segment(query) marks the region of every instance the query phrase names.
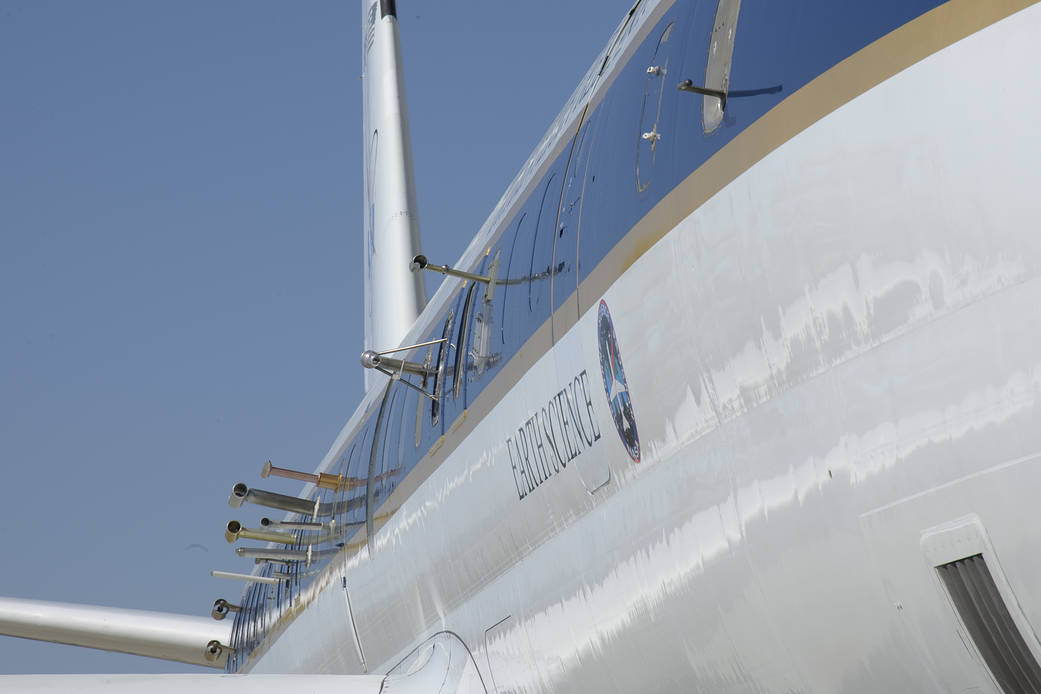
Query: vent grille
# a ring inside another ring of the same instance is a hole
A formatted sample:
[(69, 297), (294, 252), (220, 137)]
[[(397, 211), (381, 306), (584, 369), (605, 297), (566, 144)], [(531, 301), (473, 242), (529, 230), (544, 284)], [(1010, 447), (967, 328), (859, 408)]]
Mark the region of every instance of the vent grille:
[(1041, 668), (1015, 624), (981, 553), (936, 567), (970, 635), (994, 677), (1005, 694), (1041, 694)]

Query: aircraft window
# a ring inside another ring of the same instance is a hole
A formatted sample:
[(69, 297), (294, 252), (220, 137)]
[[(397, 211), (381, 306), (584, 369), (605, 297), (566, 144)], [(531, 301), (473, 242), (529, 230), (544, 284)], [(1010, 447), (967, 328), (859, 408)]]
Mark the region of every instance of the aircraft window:
[(385, 448), (385, 443), (389, 438), (393, 407), (399, 389), (392, 388), (394, 382), (390, 382), (384, 391), (377, 417), (371, 445), (366, 467), (365, 497), (366, 521), (369, 537), (371, 537), (374, 511), (378, 504), (378, 500), (375, 495), (375, 484), (371, 485), (367, 483), (373, 479), (383, 463)]
[[(592, 193), (591, 155), (601, 121), (598, 113), (594, 113), (580, 128), (565, 180), (553, 252), (553, 263), (555, 272), (552, 283), (553, 311), (560, 309), (566, 300), (577, 291), (577, 283), (575, 274), (584, 203), (588, 188)], [(554, 316), (553, 339), (559, 339), (558, 325)], [(573, 305), (577, 319), (577, 301)]]
[(405, 445), (412, 435), (412, 426), (414, 422), (413, 412), (415, 411), (414, 401), (421, 398), (414, 390), (402, 390), (401, 403), (397, 416), (399, 423), (397, 441), (390, 444), (393, 456), (386, 461), (382, 472), (383, 476), (380, 481), (384, 488), (384, 498), (390, 495), (407, 473), (415, 465), (415, 459), (409, 455), (411, 450)]
[(372, 417), (370, 423), (361, 430), (352, 446), (351, 453), (346, 470), (345, 477), (350, 483), (348, 488), (344, 493), (344, 499), (342, 522), (346, 530), (346, 537), (353, 535), (364, 521), (364, 507), (365, 489), (367, 482), (368, 453), (371, 448), (365, 444), (372, 436)]
[(649, 187), (654, 169), (658, 144), (662, 137), (661, 130), (662, 105), (666, 80), (673, 78), (668, 75), (670, 67), (668, 51), (664, 49), (674, 30), (675, 23), (669, 23), (661, 34), (650, 63), (646, 70), (646, 78), (641, 111), (641, 119), (637, 142), (636, 171), (637, 190), (642, 193)]
[[(711, 34), (705, 77), (705, 87), (725, 92), (729, 90), (731, 66), (737, 24), (740, 8), (740, 0), (719, 0)], [(717, 129), (722, 122), (724, 113), (722, 101), (717, 96), (702, 96), (703, 102), (703, 127), (706, 134), (710, 133)]]
[(402, 469), (402, 425), (404, 404), (408, 390), (402, 387), (393, 387), (388, 394), (390, 402), (386, 412), (381, 415), (382, 420), (379, 447), (379, 456), (373, 467), (372, 508), (374, 512), (389, 495), (395, 486)]
[(530, 327), (537, 328), (541, 322), (540, 318), (549, 315), (547, 310), (550, 278), (554, 275), (552, 256), (560, 198), (559, 182), (555, 185), (556, 171), (547, 178), (542, 195), (531, 252), (531, 261), (528, 274), (529, 280), (528, 303), (529, 311), (533, 314), (534, 324)]
[[(369, 452), (371, 448), (372, 433), (375, 425), (375, 417), (370, 416), (367, 422), (358, 433), (340, 458), (340, 464), (334, 471), (339, 473), (347, 483), (346, 488), (337, 492), (330, 500), (335, 501), (331, 512), (332, 518), (323, 517), (316, 520), (325, 521), (335, 519), (338, 532), (327, 541), (332, 545), (338, 546), (347, 542), (365, 522), (365, 510)], [(310, 516), (301, 517), (297, 520), (308, 521), (313, 520)], [(309, 577), (314, 572), (308, 572), (302, 577)], [(299, 548), (306, 549), (305, 543)]]
[[(471, 310), (472, 322), (470, 330), (472, 335), (468, 355), (472, 360), (471, 367), (467, 375), (468, 380), (473, 380), (483, 374), (486, 369), (495, 365), (497, 358), (492, 355), (493, 310), (494, 296), (500, 285), (505, 289), (502, 279), (498, 277), (501, 251), (497, 251), (488, 267), (482, 272), (489, 275), (495, 275), (496, 280), (494, 285), (486, 285), (481, 293), (481, 300)], [(469, 394), (466, 399), (469, 403)]]
[[(416, 435), (416, 428), (422, 426), (422, 401), (429, 399), (410, 389), (402, 387), (400, 410), (398, 416), (400, 423), (398, 440), (394, 451), (397, 457), (397, 463), (392, 465), (388, 462), (383, 473), (385, 477), (381, 482), (386, 489), (384, 497), (388, 496), (411, 469), (415, 466), (417, 459), (414, 442)], [(413, 445), (406, 445), (411, 441)]]
[(357, 445), (357, 438), (355, 438), (350, 445), (340, 456), (336, 472), (342, 476), (347, 477), (349, 468), (350, 468), (351, 458)]
[[(422, 428), (423, 423), (422, 419), (424, 406), (428, 399), (425, 396), (420, 398), (417, 393), (416, 398), (414, 436), (414, 445), (417, 449), (422, 441)], [(433, 364), (433, 347), (427, 349), (424, 364)], [(428, 376), (424, 375), (418, 385), (425, 391), (428, 389)]]
[(473, 299), (477, 287), (477, 283), (473, 283), (469, 289), (462, 313), (462, 319), (459, 324), (459, 329), (457, 341), (457, 346), (453, 397), (458, 398), (460, 394), (460, 391), (465, 370), (467, 353), (468, 349), (467, 345), (468, 337), (467, 328), (472, 307)]
[(521, 231), (527, 216), (527, 212), (522, 212), (515, 227), (506, 269), (502, 291), (502, 315), (500, 323), (500, 332), (503, 344), (506, 344), (506, 324), (507, 299), (510, 286), (517, 284), (522, 280), (515, 275), (521, 274), (520, 268), (521, 262), (514, 263), (516, 252), (518, 239), (521, 235)]
[[(449, 346), (448, 341), (442, 343), (438, 346), (437, 369), (437, 373), (435, 383), (434, 398), (431, 402), (431, 424), (435, 426), (439, 423), (440, 407), (446, 364), (445, 364)], [(451, 331), (453, 324), (454, 308), (449, 314), (445, 321), (443, 331), (441, 337), (447, 340), (451, 338)]]

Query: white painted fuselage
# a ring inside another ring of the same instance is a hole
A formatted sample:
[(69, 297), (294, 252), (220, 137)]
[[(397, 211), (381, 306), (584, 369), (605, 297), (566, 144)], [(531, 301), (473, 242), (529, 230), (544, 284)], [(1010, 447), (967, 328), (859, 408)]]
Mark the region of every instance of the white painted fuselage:
[[(1037, 234), (1041, 5), (1026, 7), (928, 51), (917, 42), (975, 11), (955, 0), (910, 23), (826, 71), (755, 122), (679, 183), (611, 248), (464, 411), (385, 502), (390, 517), (372, 522), (274, 624), (242, 669), (261, 672), (390, 672), (431, 639), (467, 662), (462, 683), (476, 690), (539, 692), (577, 691), (848, 692), (999, 691), (937, 575), (938, 557), (960, 558), (944, 541), (953, 527), (986, 557), (1032, 650), (1041, 624), (1041, 531), (1030, 516), (1041, 479), (1041, 234)], [(603, 377), (598, 334), (601, 300), (609, 307), (639, 440), (638, 463), (627, 449), (610, 412), (622, 386)], [(448, 279), (409, 335), (423, 340), (467, 285)], [(512, 210), (503, 208), (478, 237), (458, 266), (475, 268), (495, 249)], [(384, 393), (371, 392), (322, 465), (331, 466)], [(672, 4), (657, 3), (627, 41), (645, 40)], [(548, 167), (551, 152), (530, 161), (513, 198)], [(578, 128), (564, 113), (546, 147), (561, 147)], [(594, 107), (610, 74), (581, 94)], [(927, 53), (903, 66), (885, 61), (916, 49)]]

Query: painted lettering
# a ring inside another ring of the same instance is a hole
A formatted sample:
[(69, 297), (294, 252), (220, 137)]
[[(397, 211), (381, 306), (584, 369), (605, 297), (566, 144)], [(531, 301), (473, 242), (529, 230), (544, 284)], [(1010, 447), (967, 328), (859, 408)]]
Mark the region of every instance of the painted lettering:
[(557, 452), (555, 440), (551, 431), (551, 423), (547, 411), (547, 407), (541, 408), (541, 415), (540, 422), (546, 443), (552, 454), (551, 461), (555, 472), (559, 472), (561, 468), (561, 463), (559, 453)]
[(506, 441), (506, 447), (509, 455), (514, 478), (515, 485), (518, 495), (519, 500), (521, 500), (526, 496), (527, 492), (522, 490), (518, 476), (518, 471), (514, 457), (512, 447), (513, 443), (512, 439), (508, 437)]
[(568, 464), (596, 443), (601, 437), (594, 405), (591, 398), (586, 370), (582, 370), (567, 382), (542, 405), (533, 411), (506, 440), (514, 486), (519, 500), (525, 499), (536, 489), (552, 477), (566, 470)]
[(599, 440), (601, 436), (590, 395), (589, 390), (587, 371), (583, 370), (580, 374), (582, 389), (586, 405), (587, 414), (590, 424), (590, 429), (593, 434), (593, 441)]

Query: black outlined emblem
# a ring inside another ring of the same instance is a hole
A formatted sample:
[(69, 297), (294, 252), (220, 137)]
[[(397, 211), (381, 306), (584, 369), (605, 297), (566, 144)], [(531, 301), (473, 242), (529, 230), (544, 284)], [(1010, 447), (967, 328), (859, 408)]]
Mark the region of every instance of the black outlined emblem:
[(598, 317), (598, 335), (600, 363), (606, 395), (615, 425), (628, 454), (634, 462), (640, 462), (641, 456), (639, 440), (629, 390), (624, 371), (613, 324), (609, 310), (605, 301), (600, 300)]

